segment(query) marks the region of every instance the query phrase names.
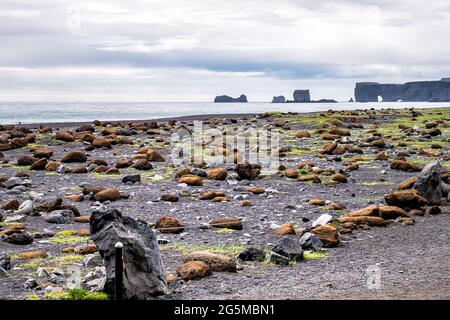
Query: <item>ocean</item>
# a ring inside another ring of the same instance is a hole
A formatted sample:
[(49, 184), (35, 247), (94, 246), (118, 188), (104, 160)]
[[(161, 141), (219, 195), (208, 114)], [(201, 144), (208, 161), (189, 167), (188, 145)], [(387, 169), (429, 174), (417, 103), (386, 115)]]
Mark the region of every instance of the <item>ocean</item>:
[(197, 115), (230, 114), (239, 114), (269, 112), (309, 112), (333, 110), (352, 110), (373, 108), (377, 109), (386, 108), (419, 108), (450, 107), (450, 103), (437, 103), (399, 102), (391, 103), (387, 102), (375, 103), (330, 103), (274, 104), (266, 102), (236, 103), (184, 102), (169, 102), (165, 103), (161, 102), (113, 102), (103, 103), (99, 102), (91, 103), (86, 102), (76, 103), (54, 103), (34, 103), (0, 102), (0, 124), (14, 124), (80, 122), (89, 122), (95, 120), (144, 120)]

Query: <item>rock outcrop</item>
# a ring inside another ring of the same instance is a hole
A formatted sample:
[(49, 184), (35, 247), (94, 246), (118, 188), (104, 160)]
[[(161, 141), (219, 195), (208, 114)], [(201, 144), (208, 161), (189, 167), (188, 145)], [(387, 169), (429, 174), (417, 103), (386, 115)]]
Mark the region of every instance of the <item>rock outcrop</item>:
[(239, 96), (241, 97), (235, 98), (225, 95), (220, 96), (216, 96), (214, 102), (217, 103), (235, 103), (239, 102), (240, 103), (244, 103), (248, 102), (247, 99), (247, 97), (243, 94)]
[(91, 215), (90, 222), (90, 231), (94, 242), (100, 254), (104, 261), (106, 269), (106, 277), (104, 291), (114, 295), (115, 273), (115, 245), (118, 241), (123, 243), (123, 260), (124, 264), (123, 281), (123, 298), (145, 300), (151, 297), (165, 294), (167, 289), (167, 284), (165, 274), (165, 269), (161, 258), (155, 233), (150, 226), (141, 221), (137, 221), (129, 217), (123, 217), (120, 211), (114, 209), (96, 211)]
[(293, 94), (294, 100), (294, 102), (299, 103), (311, 102), (310, 96), (310, 94), (309, 90), (295, 90)]
[(283, 96), (274, 96), (272, 102), (273, 103), (285, 103), (286, 101), (285, 97)]
[(446, 81), (444, 78), (438, 81), (426, 81), (410, 82), (403, 84), (382, 84), (374, 82), (365, 82), (357, 83), (355, 89), (355, 100), (358, 102), (378, 102), (378, 97), (381, 97), (383, 101), (388, 102), (404, 101), (411, 102), (450, 102), (450, 81)]

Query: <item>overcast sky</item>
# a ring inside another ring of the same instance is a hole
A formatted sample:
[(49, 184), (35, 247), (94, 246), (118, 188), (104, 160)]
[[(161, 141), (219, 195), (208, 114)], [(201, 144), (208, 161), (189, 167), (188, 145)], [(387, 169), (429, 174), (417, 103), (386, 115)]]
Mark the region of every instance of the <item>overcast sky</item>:
[(97, 1), (0, 0), (0, 101), (210, 101), (218, 94), (239, 95), (244, 92), (251, 101), (270, 101), (273, 95), (284, 95), (290, 99), (294, 89), (310, 88), (313, 99), (332, 98), (345, 101), (353, 96), (354, 82), (361, 81), (402, 82), (411, 80), (434, 79), (450, 76), (450, 0), (353, 1), (349, 0), (279, 0), (275, 1), (249, 0), (104, 0)]

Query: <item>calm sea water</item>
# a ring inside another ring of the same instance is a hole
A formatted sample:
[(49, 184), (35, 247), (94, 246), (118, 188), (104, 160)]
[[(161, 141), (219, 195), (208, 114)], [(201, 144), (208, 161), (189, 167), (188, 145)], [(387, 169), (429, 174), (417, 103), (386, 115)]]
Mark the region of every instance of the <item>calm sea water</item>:
[(233, 114), (271, 112), (304, 112), (325, 111), (330, 109), (339, 110), (349, 110), (375, 108), (406, 108), (413, 107), (417, 108), (450, 107), (450, 103), (408, 103), (404, 102), (390, 103), (368, 103), (298, 104), (247, 103), (210, 103), (206, 102), (194, 103), (182, 103), (178, 102), (170, 103), (153, 103), (149, 102), (135, 103), (125, 103), (121, 102), (113, 103), (19, 103), (12, 103), (0, 102), (0, 124), (35, 123), (78, 122), (98, 120), (142, 120), (206, 114)]

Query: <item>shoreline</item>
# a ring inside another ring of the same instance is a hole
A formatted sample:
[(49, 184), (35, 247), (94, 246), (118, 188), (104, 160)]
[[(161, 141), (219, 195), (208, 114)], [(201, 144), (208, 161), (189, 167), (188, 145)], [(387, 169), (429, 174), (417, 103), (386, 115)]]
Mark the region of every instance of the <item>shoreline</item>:
[[(167, 117), (161, 118), (141, 119), (129, 120), (131, 119), (119, 120), (104, 120), (94, 119), (90, 121), (55, 122), (49, 122), (22, 124), (14, 124), (14, 125), (27, 128), (49, 127), (52, 128), (68, 128), (91, 124), (96, 120), (104, 122), (108, 122), (114, 125), (121, 123), (141, 123), (153, 121), (160, 122), (165, 122), (173, 120), (180, 121), (188, 121), (203, 120), (209, 118), (235, 118), (258, 115), (265, 112), (260, 112), (258, 113), (234, 113), (212, 114), (200, 114), (183, 116)], [(416, 107), (411, 108), (407, 107), (403, 108), (377, 108), (371, 107), (363, 109), (343, 110), (333, 110), (336, 111), (361, 111), (374, 109), (377, 110), (388, 110), (393, 109), (397, 110), (414, 109), (422, 110), (433, 109), (450, 109), (450, 106), (435, 106), (437, 107), (425, 108)], [(303, 114), (305, 115), (324, 112), (327, 111), (312, 111), (308, 112), (298, 112), (298, 114)], [(287, 111), (279, 113), (283, 114), (291, 113), (294, 111)], [(279, 111), (271, 111), (275, 113)]]

